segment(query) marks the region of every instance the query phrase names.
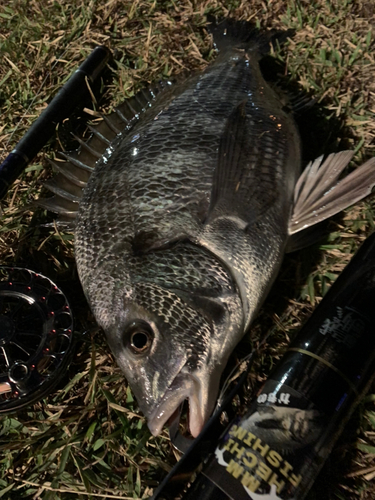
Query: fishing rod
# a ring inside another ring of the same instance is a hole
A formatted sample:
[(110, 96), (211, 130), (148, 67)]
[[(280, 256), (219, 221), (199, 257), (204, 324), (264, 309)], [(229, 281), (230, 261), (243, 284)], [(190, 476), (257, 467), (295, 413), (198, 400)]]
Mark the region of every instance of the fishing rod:
[[(28, 269), (15, 266), (0, 266), (0, 414), (18, 410), (40, 399), (51, 392), (64, 374), (71, 358), (74, 343), (73, 334), (73, 315), (67, 298), (58, 285), (45, 276)], [(61, 89), (0, 166), (0, 200), (4, 197), (12, 184), (55, 132), (56, 125), (68, 117), (88, 99), (92, 96), (91, 86), (98, 82), (112, 56), (110, 50), (103, 46), (97, 46)]]
[[(244, 417), (236, 416), (224, 431), (213, 435), (208, 424), (203, 431), (210, 442), (209, 450), (197, 465), (204, 464), (195, 481), (181, 498), (187, 500), (303, 500), (306, 496), (335, 443), (355, 408), (375, 378), (375, 334), (373, 326), (375, 322), (375, 232), (364, 243), (330, 289), (307, 322), (298, 333), (285, 354), (248, 408)], [(194, 444), (172, 470), (154, 494), (153, 500), (169, 500), (177, 497), (183, 489), (181, 478), (187, 483), (192, 477), (188, 465), (193, 463)], [(203, 435), (198, 437), (202, 443), (205, 439)]]
[(0, 165), (0, 200), (4, 197), (12, 183), (16, 180), (30, 162), (54, 134), (56, 125), (71, 115), (80, 104), (87, 98), (91, 96), (88, 85), (95, 83), (102, 74), (112, 56), (110, 50), (104, 46), (97, 46), (75, 72), (52, 100), (12, 151)]

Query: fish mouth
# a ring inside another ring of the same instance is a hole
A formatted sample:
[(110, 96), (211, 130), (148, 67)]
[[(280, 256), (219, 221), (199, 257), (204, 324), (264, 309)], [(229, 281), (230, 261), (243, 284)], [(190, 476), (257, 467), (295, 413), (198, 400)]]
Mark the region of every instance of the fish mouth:
[(176, 412), (182, 403), (187, 399), (189, 402), (189, 429), (191, 434), (195, 439), (201, 431), (208, 416), (208, 408), (202, 405), (201, 396), (202, 393), (200, 380), (190, 373), (180, 373), (174, 380), (171, 385), (167, 390), (161, 400), (153, 410), (148, 418), (148, 426), (152, 434), (156, 437), (161, 431), (163, 426), (172, 417), (174, 417)]

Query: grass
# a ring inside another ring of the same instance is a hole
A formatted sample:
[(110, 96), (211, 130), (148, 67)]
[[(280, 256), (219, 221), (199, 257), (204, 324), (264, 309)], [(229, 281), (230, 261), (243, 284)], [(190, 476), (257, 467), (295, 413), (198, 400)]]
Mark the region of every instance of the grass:
[[(207, 13), (255, 20), (261, 27), (292, 28), (297, 32), (284, 49), (273, 54), (286, 66), (291, 78), (312, 94), (324, 110), (321, 130), (316, 129), (304, 154), (310, 156), (320, 149), (350, 147), (357, 151), (356, 164), (375, 154), (375, 83), (374, 37), (375, 7), (369, 2), (358, 0), (299, 0), (252, 0), (196, 0), (181, 2), (174, 0), (110, 0), (106, 2), (84, 0), (40, 1), (13, 0), (0, 5), (0, 105), (2, 120), (0, 127), (0, 150), (5, 157), (69, 76), (97, 44), (107, 44), (116, 54), (116, 69), (101, 101), (101, 108), (108, 110), (147, 84), (169, 76), (202, 70), (214, 57), (210, 38), (203, 29)], [(2, 264), (17, 264), (31, 267), (59, 281), (73, 303), (77, 318), (78, 347), (72, 365), (57, 391), (33, 406), (16, 414), (0, 417), (0, 499), (147, 498), (177, 458), (165, 430), (159, 438), (150, 437), (144, 420), (108, 350), (101, 332), (97, 330), (77, 285), (71, 235), (41, 228), (39, 222), (46, 219), (43, 213), (34, 215), (28, 204), (40, 194), (42, 182), (52, 175), (45, 158), (58, 150), (75, 146), (68, 133), (73, 129), (83, 133), (84, 121), (90, 116), (83, 114), (58, 127), (56, 134), (15, 183), (0, 207), (0, 255)], [(322, 245), (287, 257), (277, 283), (252, 330), (252, 338), (239, 345), (236, 356), (241, 358), (270, 328), (274, 334), (260, 352), (256, 371), (251, 374), (249, 387), (260, 385), (281, 354), (286, 344), (309, 315), (374, 226), (374, 201), (366, 200), (345, 213), (344, 217), (332, 223), (330, 235)], [(308, 499), (372, 500), (375, 496), (375, 392), (373, 388), (355, 414)], [(242, 396), (244, 402), (252, 396), (248, 388)]]

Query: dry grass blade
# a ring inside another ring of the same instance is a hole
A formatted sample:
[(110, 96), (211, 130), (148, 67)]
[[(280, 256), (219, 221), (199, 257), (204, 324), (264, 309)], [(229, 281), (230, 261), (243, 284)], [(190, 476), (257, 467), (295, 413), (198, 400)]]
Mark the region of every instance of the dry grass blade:
[[(112, 83), (108, 85), (100, 107), (109, 110), (147, 84), (168, 77), (202, 70), (215, 56), (210, 38), (204, 29), (207, 14), (252, 20), (264, 27), (296, 29), (296, 33), (283, 50), (276, 50), (275, 57), (286, 65), (287, 72), (326, 109), (305, 149), (306, 162), (329, 149), (356, 149), (355, 164), (362, 163), (375, 154), (375, 69), (374, 46), (375, 8), (372, 2), (361, 0), (268, 0), (194, 0), (185, 2), (170, 0), (80, 0), (40, 1), (12, 0), (0, 4), (0, 52), (3, 63), (0, 67), (0, 149), (2, 159), (6, 156), (70, 75), (97, 44), (105, 44), (116, 52), (116, 69)], [(18, 264), (33, 268), (64, 284), (76, 311), (79, 346), (69, 372), (53, 395), (16, 415), (1, 416), (0, 433), (0, 497), (8, 499), (147, 498), (176, 460), (165, 431), (158, 439), (151, 437), (121, 374), (115, 365), (101, 333), (92, 329), (92, 318), (77, 286), (71, 234), (40, 228), (47, 218), (41, 213), (33, 217), (28, 204), (40, 194), (41, 184), (52, 174), (45, 157), (60, 149), (77, 147), (69, 132), (83, 135), (87, 112), (58, 127), (55, 138), (40, 152), (24, 174), (15, 183), (0, 207), (0, 252), (2, 264)], [(369, 199), (346, 212), (341, 221), (332, 223), (330, 235), (322, 245), (287, 257), (277, 284), (252, 331), (252, 343), (244, 342), (237, 351), (237, 357), (244, 356), (269, 329), (273, 328), (269, 343), (262, 347), (256, 369), (250, 380), (258, 387), (282, 353), (284, 347), (374, 226), (374, 201)], [(375, 396), (370, 394), (348, 430), (332, 455), (331, 469), (326, 468), (308, 499), (371, 500), (375, 499), (375, 417)], [(91, 108), (89, 119), (95, 119), (97, 110)], [(360, 433), (359, 449), (355, 446), (356, 432)]]

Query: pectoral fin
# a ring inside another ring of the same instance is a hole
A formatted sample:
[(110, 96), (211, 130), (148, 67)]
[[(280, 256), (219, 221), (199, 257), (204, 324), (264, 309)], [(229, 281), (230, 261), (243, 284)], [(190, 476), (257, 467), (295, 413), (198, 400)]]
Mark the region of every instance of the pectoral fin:
[(237, 221), (238, 226), (245, 228), (259, 218), (266, 208), (272, 205), (276, 196), (275, 189), (268, 189), (268, 186), (274, 186), (273, 178), (275, 174), (273, 169), (270, 173), (259, 152), (263, 150), (262, 137), (262, 129), (256, 134), (250, 129), (246, 112), (246, 101), (242, 101), (234, 110), (229, 117), (220, 140), (217, 165), (213, 177), (213, 184), (206, 223), (211, 223), (214, 219), (224, 216)]
[(329, 155), (323, 162), (323, 157), (319, 157), (313, 162), (309, 163), (296, 184), (294, 199), (294, 209), (289, 226), (289, 232), (291, 236), (295, 234), (325, 220), (357, 202), (371, 193), (375, 184), (375, 157), (369, 160), (338, 182), (339, 176), (349, 163), (354, 153), (350, 150)]

